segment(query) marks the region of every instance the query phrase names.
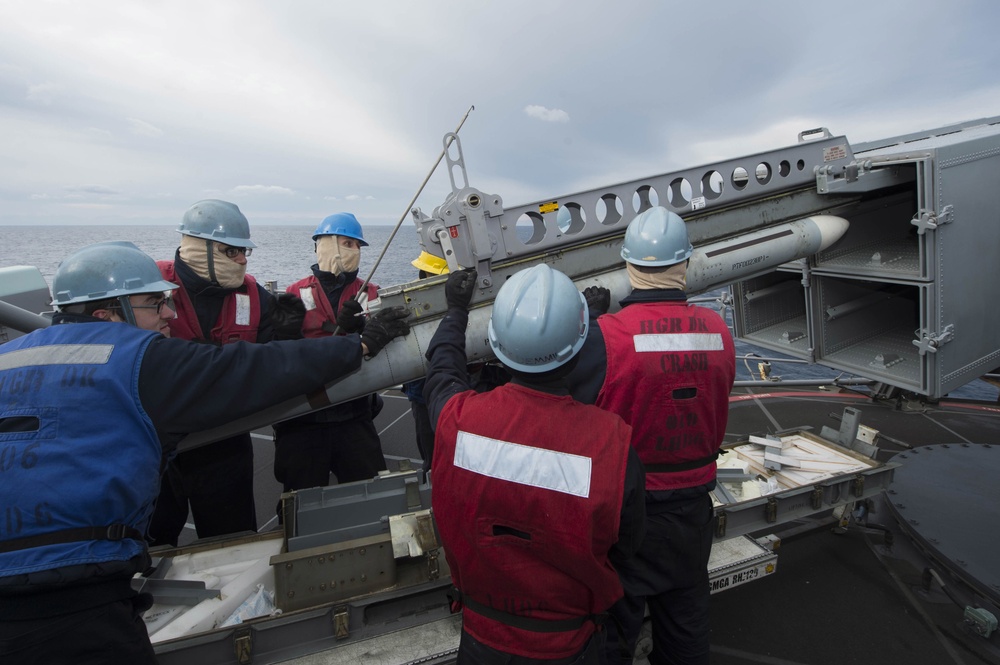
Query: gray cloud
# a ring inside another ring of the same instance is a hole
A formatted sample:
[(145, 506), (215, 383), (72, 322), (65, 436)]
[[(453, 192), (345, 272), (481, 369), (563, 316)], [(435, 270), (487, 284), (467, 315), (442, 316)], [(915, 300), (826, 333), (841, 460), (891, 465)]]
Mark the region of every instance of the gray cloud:
[(39, 84), (29, 85), (27, 90), (26, 99), (29, 101), (45, 105), (51, 105), (60, 87), (52, 83), (41, 83)]
[[(170, 219), (198, 198), (252, 198), (259, 223), (324, 216), (330, 203), (349, 201), (353, 212), (380, 223), (395, 223), (467, 109), (476, 106), (459, 132), (469, 185), (501, 196), (509, 206), (794, 143), (797, 131), (822, 125), (857, 142), (1000, 114), (1000, 85), (993, 70), (1000, 59), (1000, 43), (991, 33), (1000, 18), (996, 0), (969, 0), (949, 7), (945, 23), (937, 0), (843, 1), (837, 18), (852, 29), (832, 30), (825, 5), (786, 0), (763, 3), (717, 0), (710, 14), (702, 5), (637, 0), (624, 11), (610, 12), (602, 0), (508, 0), (465, 13), (457, 0), (427, 4), (388, 0), (378, 5), (303, 0), (286, 7), (259, 0), (216, 0), (213, 11), (194, 23), (184, 3), (133, 3), (125, 14), (113, 0), (61, 4), (56, 27), (48, 3), (0, 3), (0, 205), (4, 220), (61, 219), (64, 224), (92, 219), (77, 209), (61, 209), (66, 195), (98, 197), (121, 218)], [(443, 164), (433, 173), (416, 204), (428, 212), (451, 194), (452, 184)], [(879, 25), (892, 25), (894, 35), (934, 34), (934, 58), (920, 39), (894, 40), (890, 57), (878, 57)], [(546, 38), (515, 48), (528, 26), (555, 26)], [(64, 183), (102, 182), (104, 193), (65, 190)], [(231, 15), (240, 15), (241, 31), (224, 30)], [(338, 24), (338, 39), (328, 37), (332, 22)], [(449, 40), (440, 39), (440, 25), (448, 25)]]

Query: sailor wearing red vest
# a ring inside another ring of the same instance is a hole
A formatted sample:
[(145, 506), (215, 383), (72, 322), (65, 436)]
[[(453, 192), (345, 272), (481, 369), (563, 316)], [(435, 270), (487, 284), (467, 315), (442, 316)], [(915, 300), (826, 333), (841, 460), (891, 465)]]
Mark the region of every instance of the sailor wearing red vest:
[(432, 469), (434, 514), (464, 616), (458, 663), (600, 663), (605, 634), (601, 627), (607, 611), (623, 594), (615, 568), (638, 548), (644, 519), (641, 464), (629, 445), (630, 429), (618, 416), (570, 398), (564, 380), (583, 344), (588, 326), (587, 304), (568, 277), (542, 264), (512, 276), (497, 293), (488, 334), (492, 349), (514, 379), (484, 394), (473, 391), (466, 368), (465, 338), (470, 300), (476, 284), (476, 271), (457, 271), (446, 283), (447, 311), (426, 352), (430, 363), (425, 391), (431, 419), (437, 424)]
[[(638, 215), (627, 227), (622, 252), (633, 290), (621, 303), (621, 312), (601, 316), (589, 336), (576, 371), (570, 379), (574, 397), (622, 416), (633, 428), (632, 442), (646, 470), (647, 534), (638, 554), (619, 568), (626, 595), (613, 612), (621, 618), (630, 646), (635, 644), (648, 603), (652, 625), (653, 647), (649, 663), (709, 663), (709, 587), (707, 565), (713, 539), (711, 490), (716, 486), (716, 458), (725, 433), (728, 416), (728, 397), (735, 378), (735, 353), (732, 337), (724, 321), (712, 310), (687, 304), (685, 291), (687, 260), (693, 250), (682, 218), (658, 206)], [(610, 291), (593, 286), (584, 292), (594, 311), (606, 312), (610, 305)], [(617, 653), (609, 650), (609, 662), (618, 662)]]
[[(275, 425), (274, 475), (285, 491), (329, 485), (331, 471), (340, 483), (371, 479), (387, 468), (374, 418), (382, 407), (381, 398), (375, 393)], [(369, 283), (363, 295), (358, 297), (364, 282), (358, 277), (361, 248), (368, 245), (363, 236), (361, 225), (352, 213), (336, 213), (322, 220), (313, 234), (317, 263), (312, 266), (312, 274), (290, 285), (286, 291), (300, 297), (306, 311), (301, 333), (306, 337), (323, 337), (338, 334), (360, 333), (364, 329), (363, 302), (377, 297), (377, 285)]]
[[(157, 262), (164, 279), (179, 285), (172, 295), (178, 315), (170, 321), (170, 337), (218, 345), (239, 341), (268, 342), (274, 337), (273, 317), (276, 307), (275, 299), (246, 272), (247, 259), (255, 245), (251, 240), (248, 221), (235, 204), (217, 200), (205, 200), (194, 204), (185, 213), (177, 230), (183, 236), (174, 260)], [(253, 451), (250, 435), (245, 433), (193, 450), (177, 454), (169, 460), (149, 529), (149, 538), (153, 545), (176, 544), (188, 517), (189, 506), (199, 538), (258, 529), (253, 490)], [(234, 382), (227, 387), (236, 396), (242, 387)], [(219, 401), (230, 399), (230, 395), (219, 394)]]

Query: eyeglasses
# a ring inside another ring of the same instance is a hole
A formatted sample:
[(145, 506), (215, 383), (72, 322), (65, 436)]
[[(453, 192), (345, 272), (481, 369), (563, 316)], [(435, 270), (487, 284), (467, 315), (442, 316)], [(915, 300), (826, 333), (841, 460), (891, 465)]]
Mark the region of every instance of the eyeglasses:
[(165, 304), (168, 307), (173, 311), (177, 311), (172, 297), (166, 297), (154, 304), (146, 305), (138, 305), (132, 304), (131, 309), (155, 309), (158, 316)]
[(230, 259), (235, 259), (238, 255), (242, 254), (248, 257), (252, 255), (252, 248), (244, 247), (236, 247), (223, 245), (219, 245), (219, 251)]

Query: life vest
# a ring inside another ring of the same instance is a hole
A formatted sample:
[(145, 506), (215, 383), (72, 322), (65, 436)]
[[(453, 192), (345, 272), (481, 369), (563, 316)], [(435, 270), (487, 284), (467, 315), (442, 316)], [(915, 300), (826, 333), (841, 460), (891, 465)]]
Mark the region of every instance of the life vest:
[(160, 335), (121, 323), (83, 323), (52, 326), (0, 345), (0, 508), (0, 578), (81, 564), (129, 560), (146, 552), (143, 536), (158, 491), (161, 448), (155, 429), (140, 403), (137, 386), (142, 357), (149, 342)]
[(173, 293), (177, 316), (169, 322), (171, 337), (189, 340), (215, 342), (225, 344), (237, 341), (256, 342), (261, 316), (260, 296), (255, 278), (246, 273), (242, 286), (225, 297), (223, 306), (218, 320), (207, 336), (201, 329), (195, 307), (181, 280), (176, 277), (174, 262), (161, 260), (156, 262), (165, 280), (177, 284), (178, 288)]
[(502, 651), (530, 658), (564, 658), (579, 653), (595, 630), (594, 616), (603, 613), (624, 594), (618, 576), (608, 559), (608, 550), (617, 542), (631, 429), (617, 416), (566, 397), (539, 392), (508, 383), (487, 393), (463, 392), (449, 399), (437, 423), (433, 461), (433, 510), (454, 582), (463, 599), (463, 629), (485, 644)]
[(605, 340), (607, 360), (606, 377), (595, 404), (621, 416), (633, 429), (632, 443), (646, 469), (646, 489), (656, 491), (695, 487), (714, 481), (716, 474), (716, 459), (728, 422), (728, 399), (735, 377), (735, 349), (728, 327), (714, 311), (682, 302), (632, 303), (616, 314), (600, 316), (598, 321)]
[[(329, 336), (336, 325), (336, 316), (344, 302), (354, 297), (360, 290), (363, 281), (357, 278), (343, 287), (335, 312), (318, 278), (313, 274), (290, 285), (285, 291), (295, 294), (301, 299), (306, 309), (302, 328), (304, 338)], [(378, 297), (378, 286), (369, 283), (366, 290), (369, 301)]]

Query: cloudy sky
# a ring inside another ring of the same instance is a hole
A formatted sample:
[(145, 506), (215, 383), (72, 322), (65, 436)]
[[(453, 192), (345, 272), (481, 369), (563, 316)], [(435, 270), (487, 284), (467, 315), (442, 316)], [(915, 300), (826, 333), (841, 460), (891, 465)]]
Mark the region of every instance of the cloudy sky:
[[(312, 223), (335, 211), (352, 210), (365, 223), (395, 224), (440, 153), (444, 133), (454, 130), (470, 106), (475, 106), (460, 134), (471, 185), (519, 204), (794, 143), (799, 131), (824, 125), (854, 143), (999, 114), (1000, 2), (985, 0), (890, 0), (677, 2), (642, 0), (614, 3), (594, 0), (410, 1), (111, 0), (2, 0), (0, 9), (0, 224), (174, 223), (191, 203), (205, 197), (236, 201), (253, 223)], [(429, 212), (451, 190), (445, 170), (440, 168), (417, 203)]]

